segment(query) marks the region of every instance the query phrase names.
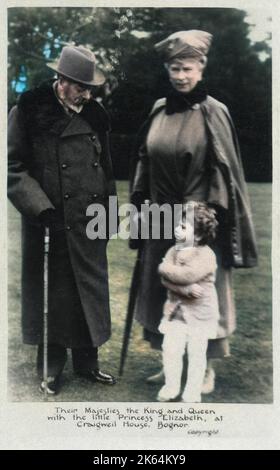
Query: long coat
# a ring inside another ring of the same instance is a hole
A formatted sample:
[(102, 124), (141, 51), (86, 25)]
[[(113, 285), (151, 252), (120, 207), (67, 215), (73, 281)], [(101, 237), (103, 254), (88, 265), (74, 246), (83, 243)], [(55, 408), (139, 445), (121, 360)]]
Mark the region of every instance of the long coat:
[[(10, 111), (8, 126), (8, 154), (9, 160), (8, 183), (8, 194), (11, 201), (22, 215), (22, 248), (23, 252), (22, 281), (22, 321), (24, 342), (31, 344), (39, 344), (42, 340), (43, 284), (43, 238), (44, 230), (38, 221), (38, 215), (45, 209), (55, 208), (58, 215), (58, 220), (51, 233), (51, 245), (54, 255), (51, 262), (49, 301), (49, 305), (52, 310), (52, 321), (50, 334), (55, 342), (74, 347), (84, 346), (85, 339), (97, 348), (110, 337), (110, 315), (106, 250), (108, 238), (92, 240), (87, 237), (86, 229), (90, 219), (86, 214), (88, 206), (93, 203), (100, 203), (107, 211), (109, 197), (116, 194), (115, 186), (108, 143), (109, 124), (107, 115), (102, 106), (93, 100), (85, 105), (81, 113), (69, 116), (57, 100), (51, 83), (47, 82), (39, 87), (24, 93), (15, 107)], [(71, 319), (76, 339), (74, 344), (64, 344), (63, 335), (63, 314), (67, 318), (67, 311), (73, 311), (75, 305), (84, 318)], [(78, 342), (81, 335), (81, 346)]]

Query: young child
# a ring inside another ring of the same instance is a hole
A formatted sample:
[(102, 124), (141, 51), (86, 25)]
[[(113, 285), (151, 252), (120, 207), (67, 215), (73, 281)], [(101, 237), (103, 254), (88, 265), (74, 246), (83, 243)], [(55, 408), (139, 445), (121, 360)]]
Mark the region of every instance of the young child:
[(204, 202), (191, 202), (186, 205), (186, 212), (181, 222), (174, 230), (176, 242), (175, 246), (169, 249), (158, 269), (161, 276), (163, 285), (168, 288), (168, 297), (164, 305), (163, 318), (159, 327), (160, 332), (164, 334), (163, 347), (163, 364), (165, 379), (165, 384), (158, 393), (157, 401), (169, 401), (180, 395), (184, 353), (187, 344), (188, 360), (188, 367), (187, 382), (182, 395), (182, 402), (201, 402), (201, 390), (207, 362), (206, 355), (208, 343), (208, 339), (214, 339), (217, 334), (219, 314), (217, 295), (215, 287), (216, 259), (214, 252), (208, 245), (215, 238), (217, 223), (214, 209), (210, 209)]

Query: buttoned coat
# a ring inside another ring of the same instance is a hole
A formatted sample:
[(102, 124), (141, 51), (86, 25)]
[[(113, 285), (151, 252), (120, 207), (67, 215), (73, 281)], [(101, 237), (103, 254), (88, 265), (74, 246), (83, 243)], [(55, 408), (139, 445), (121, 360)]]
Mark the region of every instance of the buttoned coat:
[[(22, 278), (22, 314), (23, 338), (26, 343), (37, 344), (42, 341), (43, 287), (43, 241), (44, 229), (38, 221), (38, 216), (43, 210), (55, 208), (58, 215), (57, 223), (53, 228), (54, 233), (65, 233), (68, 264), (74, 275), (76, 296), (80, 301), (92, 343), (97, 348), (109, 338), (111, 326), (110, 317), (106, 250), (108, 238), (93, 240), (87, 237), (86, 228), (91, 219), (87, 214), (87, 207), (93, 203), (98, 203), (108, 211), (109, 197), (117, 194), (113, 175), (108, 142), (109, 121), (106, 113), (102, 106), (94, 100), (86, 104), (80, 114), (74, 113), (72, 117), (67, 114), (55, 96), (52, 83), (48, 82), (23, 94), (18, 103), (10, 112), (8, 126), (8, 155), (9, 159), (8, 182), (8, 194), (11, 201), (22, 215), (22, 245), (23, 255)], [(56, 285), (61, 274), (53, 269), (48, 303), (54, 308), (53, 317), (60, 316), (62, 305), (65, 316), (73, 300), (72, 292), (59, 292)], [(63, 334), (58, 320), (52, 327), (55, 338)]]

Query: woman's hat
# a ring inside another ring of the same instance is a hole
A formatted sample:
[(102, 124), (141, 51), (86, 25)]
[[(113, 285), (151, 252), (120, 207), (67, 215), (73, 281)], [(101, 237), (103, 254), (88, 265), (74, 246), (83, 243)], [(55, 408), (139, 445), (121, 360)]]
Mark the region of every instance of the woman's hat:
[(82, 46), (65, 46), (62, 50), (59, 61), (47, 63), (47, 66), (65, 77), (77, 82), (87, 85), (98, 86), (103, 84), (106, 80), (103, 73), (96, 65), (96, 58), (92, 51)]
[(157, 51), (158, 52), (163, 54), (165, 60), (168, 61), (177, 58), (181, 56), (193, 58), (200, 58), (207, 55), (212, 41), (212, 35), (207, 32), (199, 30), (191, 30), (187, 31), (183, 31), (175, 32), (165, 39), (158, 43), (154, 46)]

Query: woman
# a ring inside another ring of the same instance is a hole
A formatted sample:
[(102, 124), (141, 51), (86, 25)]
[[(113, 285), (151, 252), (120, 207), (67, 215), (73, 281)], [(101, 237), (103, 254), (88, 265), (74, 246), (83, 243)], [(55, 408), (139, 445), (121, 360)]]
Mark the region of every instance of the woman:
[[(246, 185), (244, 178), (237, 139), (232, 121), (226, 106), (208, 95), (202, 80), (212, 36), (207, 32), (196, 30), (176, 32), (154, 46), (158, 52), (162, 54), (169, 77), (171, 88), (166, 98), (156, 101), (147, 121), (142, 128), (139, 149), (132, 173), (131, 194), (131, 201), (139, 207), (144, 200), (149, 199), (151, 203), (161, 204), (180, 204), (190, 201), (204, 201), (216, 208), (219, 225), (219, 229), (214, 248), (218, 262), (216, 286), (219, 300), (220, 320), (218, 338), (210, 341), (207, 353), (208, 363), (202, 393), (209, 393), (214, 390), (215, 373), (210, 359), (229, 356), (229, 347), (228, 336), (235, 330), (235, 311), (232, 290), (231, 267), (250, 267), (255, 265), (257, 261), (256, 245)], [(162, 339), (158, 329), (162, 314), (163, 304), (166, 298), (166, 291), (161, 284), (157, 269), (165, 253), (175, 241), (162, 238), (161, 240), (150, 239), (143, 242), (141, 253), (141, 269), (136, 306), (136, 318), (144, 326), (144, 338), (148, 340), (153, 348), (160, 348)], [(162, 372), (148, 379), (148, 381), (160, 381), (163, 377)]]

